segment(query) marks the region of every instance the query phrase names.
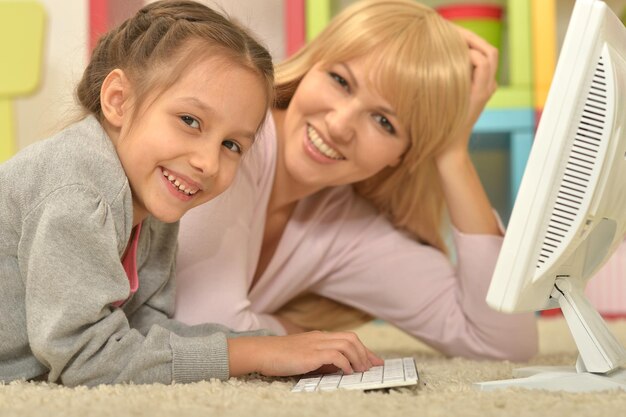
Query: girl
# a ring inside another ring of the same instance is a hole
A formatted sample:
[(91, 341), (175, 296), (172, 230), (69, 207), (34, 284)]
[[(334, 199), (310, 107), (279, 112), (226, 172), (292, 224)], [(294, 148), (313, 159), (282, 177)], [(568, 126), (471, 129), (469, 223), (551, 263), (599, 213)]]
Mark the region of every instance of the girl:
[(347, 371), (362, 370), (381, 361), (369, 352), (353, 334), (311, 333), (296, 337), (259, 337), (263, 332), (240, 335), (218, 325), (185, 326), (170, 319), (173, 312), (173, 275), (178, 221), (185, 212), (212, 199), (229, 186), (242, 157), (249, 151), (272, 98), (273, 70), (270, 55), (240, 27), (201, 4), (186, 1), (152, 3), (100, 40), (78, 87), (76, 95), (88, 116), (50, 139), (28, 148), (0, 166), (0, 185), (4, 195), (0, 202), (0, 380), (40, 378), (69, 385), (125, 382), (146, 383), (188, 382), (211, 378), (224, 378), (256, 371), (269, 375), (301, 374), (330, 363)]
[[(179, 284), (176, 317), (187, 323), (200, 323), (212, 318), (240, 330), (269, 328), (280, 334), (311, 328), (336, 328), (345, 323), (346, 311), (337, 301), (372, 316), (382, 318), (449, 355), (525, 360), (537, 350), (536, 326), (532, 314), (511, 316), (493, 312), (484, 301), (503, 234), (469, 157), (468, 145), (471, 129), (496, 87), (497, 51), (480, 38), (443, 20), (435, 11), (411, 0), (364, 0), (347, 7), (318, 37), (277, 68), (277, 99), (253, 157), (243, 163), (241, 180), (222, 197), (195, 211), (182, 221), (178, 267)], [(442, 226), (447, 215), (451, 223), (457, 262), (454, 266), (449, 259)], [(321, 305), (318, 298), (293, 301), (304, 294), (323, 296)], [(353, 322), (354, 311), (349, 309), (348, 324)]]

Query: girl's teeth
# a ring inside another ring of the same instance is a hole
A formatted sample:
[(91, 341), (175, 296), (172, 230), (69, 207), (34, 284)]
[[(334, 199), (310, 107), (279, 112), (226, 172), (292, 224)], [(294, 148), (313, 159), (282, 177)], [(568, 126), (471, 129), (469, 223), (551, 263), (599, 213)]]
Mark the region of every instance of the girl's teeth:
[(163, 170), (163, 175), (181, 192), (189, 196), (194, 194), (199, 190), (192, 190), (192, 187), (188, 188), (177, 179), (176, 177), (165, 170)]

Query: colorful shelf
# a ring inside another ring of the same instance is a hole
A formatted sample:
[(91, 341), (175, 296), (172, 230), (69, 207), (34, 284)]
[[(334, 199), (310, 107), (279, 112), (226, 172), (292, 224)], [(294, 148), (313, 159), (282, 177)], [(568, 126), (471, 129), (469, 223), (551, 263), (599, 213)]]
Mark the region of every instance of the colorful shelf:
[(45, 10), (38, 1), (21, 0), (19, 1), (0, 1), (0, 54), (2, 61), (0, 68), (0, 163), (12, 156), (16, 152), (13, 100), (17, 97), (29, 94), (35, 90), (39, 83), (41, 75), (45, 18)]

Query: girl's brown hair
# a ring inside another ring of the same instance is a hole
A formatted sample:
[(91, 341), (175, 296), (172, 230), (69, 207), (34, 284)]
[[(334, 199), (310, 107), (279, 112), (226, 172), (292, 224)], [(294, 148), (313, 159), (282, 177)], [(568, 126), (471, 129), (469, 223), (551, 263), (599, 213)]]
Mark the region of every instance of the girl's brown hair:
[(384, 169), (370, 178), (354, 184), (354, 189), (390, 218), (395, 227), (411, 232), (417, 239), (446, 252), (442, 229), (445, 212), (445, 203), (434, 158), (451, 143), (467, 116), (469, 100), (471, 70), (468, 47), (458, 32), (432, 9), (411, 0), (362, 0), (348, 7), (338, 14), (318, 36), (292, 57), (276, 67), (276, 107), (283, 109), (287, 107), (301, 80), (313, 65), (320, 62), (327, 65), (364, 57), (367, 68), (372, 68), (368, 83), (393, 106), (410, 139), (410, 145), (398, 167)]
[(100, 92), (104, 79), (114, 69), (120, 68), (133, 83), (134, 103), (133, 112), (142, 105), (149, 94), (159, 94), (171, 87), (186, 69), (202, 59), (214, 55), (225, 58), (230, 62), (248, 69), (259, 76), (265, 88), (268, 108), (273, 100), (273, 68), (272, 59), (268, 51), (243, 28), (233, 21), (202, 4), (194, 1), (170, 1), (164, 0), (148, 4), (119, 26), (101, 37), (94, 50), (90, 61), (76, 90), (76, 97), (86, 113), (92, 113), (103, 123), (103, 116), (100, 100)]

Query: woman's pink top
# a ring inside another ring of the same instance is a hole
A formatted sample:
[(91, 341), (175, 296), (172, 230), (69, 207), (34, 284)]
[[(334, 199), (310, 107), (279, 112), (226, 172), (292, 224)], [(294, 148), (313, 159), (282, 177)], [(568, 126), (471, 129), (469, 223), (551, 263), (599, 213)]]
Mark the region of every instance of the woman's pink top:
[(533, 314), (505, 315), (491, 310), (484, 301), (502, 240), (499, 236), (454, 233), (457, 261), (455, 266), (443, 253), (418, 242), (396, 229), (366, 201), (355, 194), (349, 185), (326, 189), (300, 201), (295, 209), (272, 259), (256, 284), (251, 287), (260, 252), (268, 202), (275, 172), (277, 147), (273, 120), (269, 116), (265, 127), (251, 151), (245, 156), (234, 184), (221, 196), (188, 212), (181, 221), (177, 267), (177, 295), (176, 318), (187, 323), (218, 322), (238, 330), (268, 328), (279, 335), (286, 332), (272, 314), (291, 299), (304, 292), (313, 292), (355, 307), (393, 324), (447, 354), (471, 357), (486, 357), (522, 360), (532, 356), (537, 350), (536, 322)]

